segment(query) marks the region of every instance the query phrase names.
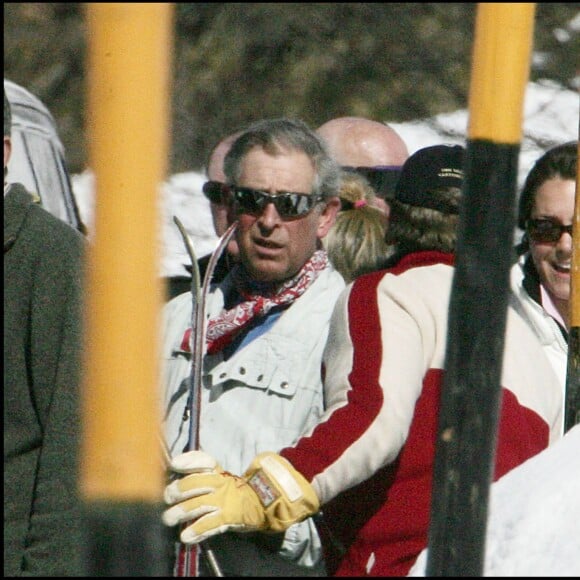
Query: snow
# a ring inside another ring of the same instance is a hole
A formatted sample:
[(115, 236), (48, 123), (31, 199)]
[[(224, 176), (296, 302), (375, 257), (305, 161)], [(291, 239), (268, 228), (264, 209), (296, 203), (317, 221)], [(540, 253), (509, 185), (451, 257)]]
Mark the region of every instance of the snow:
[[(556, 444), (509, 473), (491, 487), (490, 495), (484, 572), (486, 576), (580, 576), (580, 426), (575, 426)], [(190, 262), (173, 219), (174, 214), (180, 219), (192, 237), (197, 255), (201, 257), (211, 252), (217, 241), (213, 228), (209, 204), (200, 190), (205, 178), (202, 171), (172, 175), (160, 188), (160, 241), (163, 256), (159, 274), (166, 276), (186, 274), (184, 265)], [(530, 83), (526, 92), (520, 159), (519, 185), (535, 160), (547, 149), (558, 143), (578, 139), (578, 124), (580, 104), (578, 94), (545, 81), (540, 83)], [(438, 143), (466, 143), (467, 111), (458, 111), (411, 123), (390, 123), (406, 141), (410, 154), (422, 147)], [(83, 220), (88, 227), (91, 237), (94, 211), (93, 177), (90, 171), (72, 177), (73, 188)], [(427, 556), (423, 552), (409, 575), (423, 576)]]
[(183, 173), (174, 175), (162, 186), (162, 197), (166, 200), (171, 202), (163, 205), (162, 213), (163, 233), (163, 252), (164, 260), (162, 267), (167, 275), (188, 274), (182, 264), (189, 264), (190, 260), (177, 227), (173, 221), (173, 216), (177, 216), (189, 233), (195, 234), (194, 238), (195, 242), (194, 247), (196, 254), (201, 257), (212, 252), (217, 242), (217, 237), (214, 230), (209, 202), (201, 192), (202, 185), (207, 179), (205, 175), (198, 173)]
[[(535, 83), (529, 83), (525, 94), (522, 127), (522, 135), (519, 160), (518, 182), (520, 186), (533, 163), (548, 149), (554, 145), (578, 138), (578, 123), (580, 104), (578, 94), (573, 91), (563, 89), (552, 81), (545, 80)], [(389, 123), (401, 136), (407, 145), (410, 154), (423, 147), (441, 143), (460, 144), (465, 146), (468, 123), (468, 114), (465, 109), (449, 113), (437, 115), (429, 119), (405, 123)]]
[[(558, 442), (505, 475), (491, 486), (489, 501), (484, 568), (484, 576), (522, 576), (547, 577), (580, 575), (580, 425), (575, 425)], [(408, 576), (424, 576), (428, 550), (423, 550)]]
[[(214, 231), (209, 202), (202, 193), (201, 187), (207, 178), (202, 172), (188, 172), (174, 175), (161, 184), (159, 191), (159, 210), (160, 220), (159, 243), (161, 247), (162, 260), (160, 266), (160, 276), (168, 276), (189, 275), (184, 266), (191, 263), (179, 231), (173, 220), (174, 215), (181, 221), (194, 242), (194, 249), (199, 259), (213, 251), (218, 239)], [(94, 188), (94, 175), (89, 169), (71, 177), (72, 185), (82, 219), (89, 231), (89, 240), (94, 237), (94, 214), (96, 201), (93, 194)]]

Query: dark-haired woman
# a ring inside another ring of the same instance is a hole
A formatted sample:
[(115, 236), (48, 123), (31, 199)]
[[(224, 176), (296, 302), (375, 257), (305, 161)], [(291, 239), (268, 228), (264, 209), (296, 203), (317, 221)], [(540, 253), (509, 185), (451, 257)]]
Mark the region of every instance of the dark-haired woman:
[(517, 249), (520, 256), (518, 263), (513, 266), (511, 280), (517, 308), (523, 315), (541, 339), (543, 346), (561, 381), (563, 392), (565, 388), (568, 347), (570, 285), (572, 250), (573, 246), (572, 227), (575, 205), (578, 146), (576, 140), (551, 148), (537, 160), (527, 176), (519, 201), (518, 226), (525, 233)]

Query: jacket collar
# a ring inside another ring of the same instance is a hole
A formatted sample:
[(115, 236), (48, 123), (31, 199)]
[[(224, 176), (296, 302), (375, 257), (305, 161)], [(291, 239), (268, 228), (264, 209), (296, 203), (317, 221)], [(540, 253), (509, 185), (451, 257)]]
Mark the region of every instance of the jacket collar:
[(387, 260), (383, 266), (383, 269), (388, 269), (392, 273), (399, 273), (411, 268), (424, 266), (428, 266), (436, 264), (444, 264), (454, 266), (455, 262), (455, 254), (444, 252), (437, 250), (423, 250), (407, 253), (397, 253)]

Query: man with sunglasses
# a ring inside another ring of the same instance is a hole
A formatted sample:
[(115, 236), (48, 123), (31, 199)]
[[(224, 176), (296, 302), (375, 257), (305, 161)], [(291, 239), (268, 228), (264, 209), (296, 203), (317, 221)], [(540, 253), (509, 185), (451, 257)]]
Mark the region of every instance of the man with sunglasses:
[(326, 142), (331, 154), (344, 170), (355, 172), (364, 176), (373, 188), (378, 198), (377, 205), (388, 214), (388, 201), (393, 198), (396, 184), (403, 164), (409, 156), (406, 144), (397, 132), (387, 124), (360, 117), (338, 117), (323, 124), (316, 131)]
[[(333, 306), (346, 283), (330, 262), (320, 242), (334, 222), (341, 203), (337, 197), (340, 169), (327, 152), (322, 140), (301, 121), (282, 119), (263, 120), (250, 126), (234, 141), (224, 160), (225, 185), (220, 186), (233, 220), (237, 220), (236, 240), (240, 259), (222, 281), (212, 287), (205, 307), (208, 316), (200, 420), (199, 447), (215, 458), (227, 470), (240, 473), (255, 454), (266, 449), (279, 449), (296, 441), (323, 413), (321, 364)], [(229, 532), (209, 541), (225, 576), (292, 576), (323, 575), (320, 540), (311, 518), (282, 533), (269, 535)], [(190, 336), (187, 315), (165, 321), (165, 436), (170, 453), (178, 464), (187, 448), (188, 417), (186, 409), (189, 380)], [(186, 294), (175, 298), (172, 302), (191, 314), (191, 297)], [(208, 572), (202, 559), (200, 573)]]
[(542, 344), (560, 379), (563, 392), (565, 391), (568, 356), (568, 335), (570, 327), (569, 311), (572, 250), (573, 246), (572, 227), (575, 207), (578, 141), (572, 141), (554, 147), (545, 152), (534, 164), (527, 176), (519, 199), (518, 226), (524, 233), (517, 250), (520, 258), (511, 270), (512, 299), (515, 306), (542, 340)]

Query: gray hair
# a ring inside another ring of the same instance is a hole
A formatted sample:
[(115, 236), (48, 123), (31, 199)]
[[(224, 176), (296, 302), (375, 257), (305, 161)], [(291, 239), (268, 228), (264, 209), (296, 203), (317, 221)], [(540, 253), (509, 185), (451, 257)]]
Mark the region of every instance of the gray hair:
[(267, 153), (274, 156), (281, 155), (285, 150), (302, 151), (311, 161), (315, 170), (315, 176), (312, 194), (328, 198), (338, 195), (340, 180), (340, 167), (331, 157), (322, 139), (315, 133), (302, 121), (286, 118), (260, 120), (252, 124), (236, 139), (224, 160), (224, 172), (228, 181), (234, 184), (239, 180), (243, 160), (248, 153), (256, 147), (260, 147)]

